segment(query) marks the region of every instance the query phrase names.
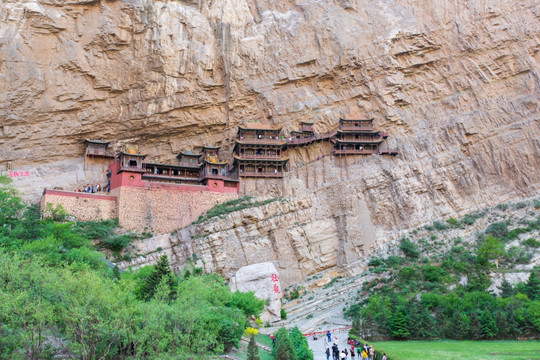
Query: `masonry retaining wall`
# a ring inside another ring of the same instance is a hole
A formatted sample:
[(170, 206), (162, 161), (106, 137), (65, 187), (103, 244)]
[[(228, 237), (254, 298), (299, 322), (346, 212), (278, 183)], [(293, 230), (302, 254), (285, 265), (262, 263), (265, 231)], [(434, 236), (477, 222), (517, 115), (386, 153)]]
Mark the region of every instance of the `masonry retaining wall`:
[(47, 204), (52, 204), (53, 207), (60, 205), (71, 215), (75, 216), (78, 220), (85, 221), (95, 221), (103, 219), (112, 219), (118, 216), (117, 212), (116, 197), (111, 195), (84, 193), (56, 190), (52, 190), (46, 189), (41, 199), (41, 209), (45, 211)]

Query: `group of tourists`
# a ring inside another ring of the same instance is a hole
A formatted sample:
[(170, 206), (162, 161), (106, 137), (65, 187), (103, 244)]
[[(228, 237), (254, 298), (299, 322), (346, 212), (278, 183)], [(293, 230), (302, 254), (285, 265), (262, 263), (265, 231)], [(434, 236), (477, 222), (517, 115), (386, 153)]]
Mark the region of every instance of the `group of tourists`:
[[(329, 330), (326, 335), (327, 337), (327, 341), (325, 351), (326, 359), (329, 360), (332, 355), (332, 360), (349, 360), (349, 354), (350, 356), (350, 360), (355, 360), (358, 355), (358, 360), (387, 360), (386, 354), (383, 354), (382, 358), (377, 359), (375, 353), (373, 346), (370, 346), (366, 343), (363, 347), (359, 340), (354, 340), (349, 337), (347, 340), (347, 345), (344, 349), (340, 350), (338, 345), (338, 341), (337, 336), (332, 343), (331, 332)], [(330, 344), (333, 343), (330, 348)]]
[(93, 185), (87, 184), (82, 190), (80, 189), (79, 188), (78, 192), (92, 193), (101, 192), (102, 190), (101, 185), (99, 184)]

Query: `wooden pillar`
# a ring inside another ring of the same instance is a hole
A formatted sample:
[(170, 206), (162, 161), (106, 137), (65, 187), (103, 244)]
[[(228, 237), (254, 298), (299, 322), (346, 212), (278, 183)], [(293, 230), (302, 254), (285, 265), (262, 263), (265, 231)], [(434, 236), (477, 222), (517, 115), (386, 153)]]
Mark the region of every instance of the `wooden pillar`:
[(323, 176), (323, 184), (326, 183), (326, 179), (325, 166), (325, 157), (322, 158)]
[(309, 189), (309, 162), (306, 162), (305, 169), (306, 167), (306, 188)]
[(346, 175), (346, 179), (349, 180), (349, 174), (348, 169), (347, 156), (345, 156), (345, 163)]

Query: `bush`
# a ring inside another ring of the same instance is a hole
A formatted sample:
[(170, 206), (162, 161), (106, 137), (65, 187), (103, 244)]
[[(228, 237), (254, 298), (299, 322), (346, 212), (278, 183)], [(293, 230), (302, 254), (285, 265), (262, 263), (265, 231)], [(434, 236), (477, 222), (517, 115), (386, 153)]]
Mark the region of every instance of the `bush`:
[(528, 247), (535, 248), (536, 248), (540, 247), (540, 242), (533, 238), (530, 238), (522, 242), (522, 244)]
[(369, 261), (368, 266), (370, 266), (377, 267), (383, 264), (384, 262), (382, 258), (373, 258)]
[(283, 308), (281, 308), (280, 315), (280, 316), (282, 320), (286, 320), (287, 318), (287, 314), (285, 309)]
[(477, 216), (476, 216), (472, 214), (467, 214), (462, 218), (461, 223), (465, 224), (466, 225), (473, 225), (477, 219)]
[(499, 204), (495, 207), (498, 209), (502, 211), (506, 211), (508, 208), (508, 204)]
[(504, 238), (508, 233), (508, 227), (506, 223), (507, 222), (497, 222), (489, 225), (485, 231), (485, 233), (493, 236), (499, 238)]
[(260, 299), (256, 297), (254, 291), (244, 292), (236, 291), (233, 295), (231, 301), (226, 305), (240, 309), (244, 313), (246, 317), (254, 316), (258, 316), (264, 308), (265, 300)]
[(448, 229), (448, 226), (445, 224), (441, 222), (437, 221), (436, 220), (433, 224), (434, 229), (439, 230), (439, 231)]
[(121, 235), (118, 235), (106, 238), (101, 240), (101, 246), (109, 249), (115, 252), (118, 252), (122, 250), (127, 246), (130, 244), (133, 239), (133, 235), (125, 234)]
[(420, 252), (417, 245), (413, 243), (407, 238), (402, 238), (400, 244), (400, 248), (407, 257), (415, 258), (419, 258)]
[(444, 270), (436, 266), (432, 265), (426, 265), (421, 267), (422, 271), (425, 280), (431, 282), (435, 283), (440, 281), (441, 277), (441, 276), (445, 274)]
[(459, 227), (460, 223), (456, 218), (452, 217), (450, 217), (447, 221), (447, 222), (451, 227), (455, 228)]
[(534, 199), (533, 201), (533, 205), (535, 209), (536, 209), (540, 208), (540, 200)]

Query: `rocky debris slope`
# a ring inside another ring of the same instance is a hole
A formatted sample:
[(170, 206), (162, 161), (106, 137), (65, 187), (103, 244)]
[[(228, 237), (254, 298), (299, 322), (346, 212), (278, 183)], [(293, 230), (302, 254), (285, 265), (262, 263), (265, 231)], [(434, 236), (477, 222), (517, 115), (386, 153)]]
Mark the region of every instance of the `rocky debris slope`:
[[(540, 222), (540, 199), (530, 199), (525, 201), (514, 203), (505, 203), (467, 215), (457, 222), (441, 220), (417, 229), (412, 230), (404, 234), (413, 243), (417, 245), (420, 252), (417, 262), (421, 263), (422, 258), (428, 258), (435, 263), (441, 254), (459, 250), (456, 246), (466, 249), (472, 249), (478, 246), (477, 241), (478, 234), (483, 233), (489, 229), (499, 229), (498, 235), (507, 239), (505, 243), (506, 259), (500, 261), (500, 269), (494, 268), (489, 277), (491, 284), (488, 290), (498, 294), (503, 277), (512, 284), (526, 282), (533, 266), (540, 266), (540, 234), (537, 226), (530, 226), (531, 222)], [(276, 325), (297, 326), (305, 333), (330, 329), (351, 324), (343, 318), (343, 310), (365, 296), (364, 285), (378, 281), (382, 287), (388, 275), (383, 265), (378, 268), (374, 267), (358, 275), (344, 278), (336, 277), (336, 273), (322, 272), (308, 278), (303, 282), (289, 287), (286, 291), (288, 302), (285, 298), (283, 306), (287, 313), (287, 320)], [(403, 256), (399, 239), (381, 244), (370, 256), (363, 259), (366, 268), (369, 262), (378, 259)], [(465, 286), (468, 280), (466, 276), (459, 281)], [(506, 224), (506, 231), (504, 226), (493, 227), (492, 224)], [(534, 242), (527, 239), (536, 239), (536, 248)], [(275, 327), (268, 329), (269, 334)]]

